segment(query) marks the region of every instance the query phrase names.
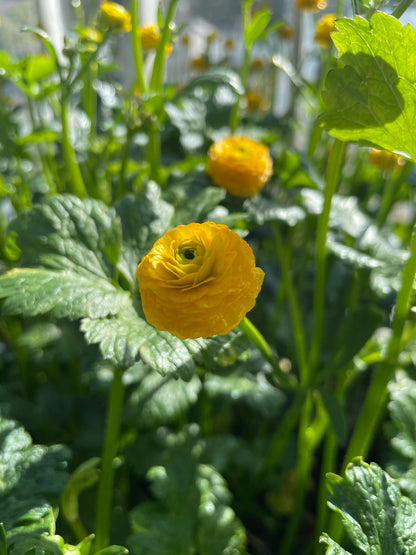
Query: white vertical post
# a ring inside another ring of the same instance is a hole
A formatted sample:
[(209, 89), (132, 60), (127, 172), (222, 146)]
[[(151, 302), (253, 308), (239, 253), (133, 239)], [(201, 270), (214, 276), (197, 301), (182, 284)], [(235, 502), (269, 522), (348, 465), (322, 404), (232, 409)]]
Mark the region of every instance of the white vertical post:
[(64, 27), (62, 11), (61, 0), (37, 0), (37, 6), (40, 24), (48, 34), (57, 52), (58, 57), (62, 56), (62, 51), (64, 44)]

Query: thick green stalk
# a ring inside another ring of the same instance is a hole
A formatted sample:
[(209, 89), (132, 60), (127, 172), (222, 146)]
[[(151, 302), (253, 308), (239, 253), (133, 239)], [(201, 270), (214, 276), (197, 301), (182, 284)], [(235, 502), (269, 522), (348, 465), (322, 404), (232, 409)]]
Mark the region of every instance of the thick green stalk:
[(318, 220), (315, 255), (316, 267), (316, 273), (314, 287), (314, 320), (308, 369), (308, 380), (312, 377), (311, 374), (315, 369), (318, 364), (323, 332), (326, 277), (326, 266), (327, 252), (326, 243), (332, 199), (335, 192), (345, 149), (345, 143), (335, 139), (329, 158), (326, 177), (323, 208)]
[(292, 389), (296, 387), (296, 382), (289, 376), (282, 371), (279, 365), (278, 359), (272, 350), (268, 342), (260, 332), (246, 316), (239, 325), (240, 329), (253, 344), (257, 347), (264, 357), (272, 366), (276, 376), (283, 386), (287, 387)]
[(102, 459), (102, 464), (97, 496), (94, 553), (108, 546), (110, 541), (110, 530), (114, 475), (115, 471), (114, 466), (114, 460), (117, 454), (118, 450), (123, 398), (123, 394), (122, 373), (119, 369), (115, 368), (110, 394)]
[(136, 81), (141, 93), (145, 93), (147, 90), (146, 81), (145, 83), (144, 65), (142, 47), (139, 35), (137, 31), (139, 27), (139, 0), (130, 0), (130, 8), (132, 29), (131, 34), (133, 55), (136, 72)]
[(80, 198), (86, 198), (88, 195), (77, 160), (75, 150), (72, 144), (70, 125), (70, 101), (67, 94), (62, 94), (61, 103), (62, 142), (65, 161), (69, 177), (72, 193)]
[(401, 286), (397, 297), (392, 328), (393, 333), (389, 342), (386, 358), (381, 363), (375, 374), (370, 386), (345, 456), (343, 468), (356, 456), (366, 456), (375, 430), (384, 408), (388, 385), (395, 372), (401, 348), (401, 341), (406, 320), (408, 315), (410, 299), (416, 274), (416, 227), (414, 227), (411, 241), (410, 254), (403, 271)]

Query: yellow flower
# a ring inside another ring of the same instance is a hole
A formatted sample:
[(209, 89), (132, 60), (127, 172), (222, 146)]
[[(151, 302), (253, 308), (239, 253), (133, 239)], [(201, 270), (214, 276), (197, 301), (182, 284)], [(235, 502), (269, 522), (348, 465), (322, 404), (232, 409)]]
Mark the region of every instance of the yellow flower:
[(100, 12), (103, 18), (109, 23), (119, 30), (127, 32), (131, 30), (131, 17), (129, 12), (122, 5), (115, 2), (106, 1), (101, 4)]
[(182, 339), (224, 335), (236, 327), (254, 306), (264, 278), (264, 272), (255, 266), (255, 259), (251, 247), (233, 231), (225, 225), (218, 225), (212, 222), (205, 222), (177, 226), (169, 231), (154, 244), (151, 250), (139, 264), (137, 272), (143, 309), (148, 323), (160, 330), (167, 331)]
[(258, 58), (254, 59), (253, 59), (251, 63), (251, 66), (253, 70), (262, 70), (264, 67), (264, 63), (262, 59)]
[(206, 69), (208, 65), (207, 62), (206, 58), (203, 56), (198, 56), (200, 57), (193, 58), (190, 63), (191, 68), (202, 70)]
[(391, 152), (374, 148), (370, 148), (369, 153), (369, 163), (378, 167), (383, 170), (391, 169), (395, 170), (399, 167), (404, 165), (405, 159)]
[[(161, 34), (159, 28), (154, 24), (146, 24), (148, 25), (141, 26), (138, 30), (142, 46), (144, 50), (152, 50), (157, 48), (160, 42), (161, 38)], [(172, 44), (167, 44), (165, 47), (165, 55), (169, 56), (172, 50)]]
[(331, 44), (330, 34), (335, 30), (335, 24), (336, 14), (326, 14), (319, 19), (316, 24), (316, 30), (314, 40), (319, 43), (322, 47), (326, 48), (330, 48)]
[(293, 29), (290, 25), (284, 24), (278, 29), (278, 34), (281, 39), (284, 40), (288, 40), (292, 38), (294, 33)]
[(235, 44), (233, 39), (229, 38), (225, 41), (224, 45), (227, 50), (231, 50), (235, 48)]
[(316, 12), (320, 10), (325, 9), (327, 5), (327, 0), (297, 0), (297, 9), (300, 11), (309, 11)]
[(251, 111), (253, 111), (260, 110), (264, 108), (264, 100), (262, 96), (254, 92), (248, 92), (246, 95), (247, 104), (247, 108)]
[(273, 165), (268, 148), (263, 144), (243, 136), (230, 136), (212, 144), (209, 150), (207, 158), (207, 171), (215, 184), (224, 188), (234, 195), (251, 196), (257, 193), (271, 177), (273, 170)]

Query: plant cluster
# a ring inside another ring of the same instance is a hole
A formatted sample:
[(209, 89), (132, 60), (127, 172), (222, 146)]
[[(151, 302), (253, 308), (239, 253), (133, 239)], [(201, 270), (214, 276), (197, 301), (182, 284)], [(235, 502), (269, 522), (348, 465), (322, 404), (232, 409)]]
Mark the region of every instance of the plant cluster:
[[(416, 551), (416, 323), (414, 315), (416, 256), (414, 193), (415, 176), (416, 36), (413, 28), (398, 21), (411, 2), (403, 0), (392, 9), (381, 0), (352, 0), (353, 17), (344, 17), (342, 1), (331, 14), (322, 0), (297, 0), (298, 24), (292, 27), (252, 0), (241, 0), (241, 62), (236, 66), (230, 53), (239, 47), (237, 39), (210, 32), (200, 57), (191, 59), (188, 29), (174, 25), (178, 0), (160, 1), (157, 23), (141, 26), (138, 0), (127, 6), (103, 0), (87, 20), (82, 1), (73, 2), (76, 23), (60, 53), (42, 28), (24, 29), (38, 37), (43, 51), (16, 59), (0, 51), (0, 449), (0, 555), (218, 555), (222, 554), (281, 555), (413, 555)], [(122, 87), (114, 49), (121, 40), (131, 45), (130, 83)], [(190, 77), (183, 83), (166, 83), (166, 65), (175, 61), (175, 50), (189, 62)], [(283, 115), (276, 115), (276, 83), (284, 74), (290, 81), (290, 99)], [(302, 31), (307, 20), (316, 22), (315, 48), (307, 57), (301, 56)], [(313, 56), (318, 71), (310, 79), (303, 70)], [(212, 47), (221, 41), (224, 56), (214, 59)]]

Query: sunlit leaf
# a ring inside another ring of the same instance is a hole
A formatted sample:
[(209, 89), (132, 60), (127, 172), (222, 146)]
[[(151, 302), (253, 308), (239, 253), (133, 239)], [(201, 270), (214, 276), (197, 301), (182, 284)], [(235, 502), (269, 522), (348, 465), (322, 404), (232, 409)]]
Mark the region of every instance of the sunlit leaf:
[[(329, 501), (332, 508), (340, 513), (345, 528), (351, 540), (355, 546), (365, 553), (374, 553), (378, 555), (410, 555), (414, 553), (416, 545), (416, 506), (409, 499), (401, 494), (398, 484), (375, 463), (368, 464), (357, 458), (346, 469), (345, 478), (332, 474), (328, 474)], [(344, 553), (341, 547), (324, 535), (320, 540), (330, 546), (330, 554)]]
[(332, 34), (332, 38), (338, 50), (342, 67), (330, 71), (327, 76), (323, 97), (327, 110), (321, 117), (331, 135), (343, 140), (358, 141), (402, 154), (416, 161), (416, 131), (414, 125), (416, 114), (416, 65), (414, 61), (414, 53), (416, 49), (416, 33), (410, 25), (403, 27), (396, 18), (378, 11), (372, 17), (370, 22), (361, 17), (339, 19), (336, 24), (338, 32)]

